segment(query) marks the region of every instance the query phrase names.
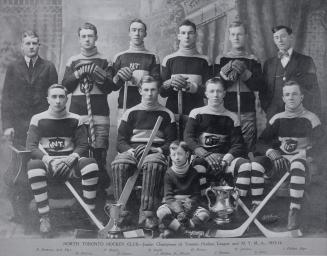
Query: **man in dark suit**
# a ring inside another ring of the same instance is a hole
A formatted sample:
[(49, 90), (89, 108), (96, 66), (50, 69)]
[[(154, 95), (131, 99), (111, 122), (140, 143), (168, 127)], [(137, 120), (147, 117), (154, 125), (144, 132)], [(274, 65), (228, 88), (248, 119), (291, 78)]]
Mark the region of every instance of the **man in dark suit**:
[(58, 83), (58, 77), (56, 69), (52, 62), (42, 59), (38, 54), (40, 44), (39, 41), (39, 36), (33, 31), (25, 31), (22, 35), (22, 41), (21, 48), (23, 56), (9, 65), (6, 73), (3, 90), (1, 111), (3, 130), (5, 136), (10, 137), (14, 135), (14, 143), (20, 145), (25, 145), (26, 139), (26, 135), (31, 117), (35, 114), (46, 110), (48, 106), (46, 98), (48, 88), (53, 84)]
[(268, 121), (273, 115), (284, 110), (284, 103), (282, 100), (282, 89), (285, 82), (289, 80), (294, 80), (301, 86), (301, 90), (305, 96), (303, 103), (304, 107), (318, 115), (320, 115), (321, 107), (320, 93), (316, 73), (316, 68), (312, 58), (294, 51), (292, 47), (293, 39), (292, 29), (286, 26), (280, 25), (272, 29), (274, 42), (278, 49), (279, 50), (278, 55), (267, 60), (264, 64), (263, 72), (265, 83), (265, 90), (259, 93), (262, 107), (266, 113)]

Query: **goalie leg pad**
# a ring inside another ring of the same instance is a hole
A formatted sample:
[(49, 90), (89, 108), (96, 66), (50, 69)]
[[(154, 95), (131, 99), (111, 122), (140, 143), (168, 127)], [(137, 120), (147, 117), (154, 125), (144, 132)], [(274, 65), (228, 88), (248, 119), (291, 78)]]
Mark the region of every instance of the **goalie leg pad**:
[(159, 153), (151, 154), (145, 157), (144, 162), (142, 167), (143, 173), (142, 187), (141, 204), (141, 211), (153, 211), (158, 208), (162, 199), (162, 192), (161, 194), (162, 189), (164, 176), (167, 166), (167, 161), (164, 155)]
[(44, 163), (40, 160), (30, 160), (27, 167), (28, 169), (28, 173), (27, 171), (28, 178), (34, 197), (35, 201), (37, 205), (38, 211), (40, 215), (46, 214), (50, 211), (47, 190), (47, 176), (46, 167)]
[(137, 162), (135, 158), (130, 154), (126, 152), (125, 153), (119, 154), (117, 155), (115, 159), (112, 163), (111, 165), (113, 178), (114, 188), (114, 197), (117, 202), (123, 190), (125, 184), (127, 180), (133, 173), (136, 167)]

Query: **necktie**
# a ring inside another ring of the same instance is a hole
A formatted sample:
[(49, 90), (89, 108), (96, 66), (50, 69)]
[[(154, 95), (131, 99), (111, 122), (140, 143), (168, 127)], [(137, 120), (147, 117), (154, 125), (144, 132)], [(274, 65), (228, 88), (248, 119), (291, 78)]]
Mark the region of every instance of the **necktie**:
[(290, 56), (288, 51), (284, 52), (278, 52), (278, 58), (282, 59), (284, 57), (289, 57)]
[(29, 62), (28, 70), (29, 74), (30, 79), (32, 77), (33, 69), (33, 62), (32, 57)]

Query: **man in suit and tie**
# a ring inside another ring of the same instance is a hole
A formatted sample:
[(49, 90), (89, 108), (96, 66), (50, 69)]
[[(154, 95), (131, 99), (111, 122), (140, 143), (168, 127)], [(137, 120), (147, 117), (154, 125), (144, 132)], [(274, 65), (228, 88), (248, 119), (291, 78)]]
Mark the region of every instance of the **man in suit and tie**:
[(312, 58), (308, 56), (299, 53), (294, 50), (292, 46), (294, 38), (292, 33), (292, 29), (284, 25), (280, 25), (272, 28), (274, 42), (278, 49), (278, 55), (267, 60), (264, 64), (263, 72), (265, 83), (265, 90), (259, 93), (262, 107), (266, 113), (268, 121), (275, 114), (283, 111), (284, 107), (284, 103), (282, 100), (282, 89), (285, 82), (290, 80), (294, 80), (301, 86), (301, 90), (305, 96), (303, 103), (304, 107), (316, 114), (320, 116), (321, 106), (320, 93), (316, 73), (316, 68)]
[(42, 59), (38, 54), (39, 48), (40, 47), (39, 36), (33, 31), (25, 31), (22, 35), (22, 39), (21, 48), (23, 56), (16, 61), (9, 64), (6, 72), (3, 90), (2, 99), (1, 111), (3, 131), (6, 137), (10, 137), (14, 135), (14, 143), (20, 145), (25, 145), (29, 123), (32, 116), (47, 109), (47, 91), (50, 86), (58, 82), (58, 77), (56, 69), (53, 63), (47, 60)]

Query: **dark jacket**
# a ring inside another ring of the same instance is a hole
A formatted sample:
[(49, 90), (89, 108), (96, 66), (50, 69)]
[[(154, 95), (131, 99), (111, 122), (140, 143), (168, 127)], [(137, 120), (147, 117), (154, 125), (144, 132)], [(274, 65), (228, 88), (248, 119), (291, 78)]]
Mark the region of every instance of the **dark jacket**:
[(267, 121), (275, 114), (284, 111), (284, 103), (282, 99), (282, 88), (285, 81), (292, 80), (298, 82), (301, 87), (304, 97), (303, 103), (304, 107), (316, 114), (320, 116), (321, 106), (320, 92), (316, 72), (316, 68), (312, 58), (308, 56), (299, 53), (293, 50), (290, 60), (284, 69), (281, 68), (280, 59), (276, 56), (269, 59), (264, 63), (263, 71), (264, 81), (264, 90), (258, 93), (259, 95), (262, 107), (267, 115)]
[(20, 59), (12, 63), (8, 66), (5, 78), (2, 97), (1, 113), (3, 130), (13, 127), (15, 130), (15, 140), (17, 143), (25, 145), (26, 135), (31, 117), (35, 114), (45, 111), (48, 107), (47, 98), (47, 91), (50, 86), (58, 82), (58, 77), (56, 69), (53, 63), (38, 57), (38, 58), (34, 66), (32, 75), (29, 78), (28, 68), (23, 55)]

